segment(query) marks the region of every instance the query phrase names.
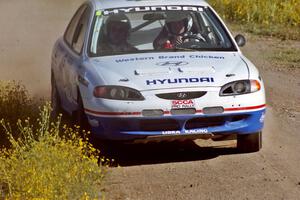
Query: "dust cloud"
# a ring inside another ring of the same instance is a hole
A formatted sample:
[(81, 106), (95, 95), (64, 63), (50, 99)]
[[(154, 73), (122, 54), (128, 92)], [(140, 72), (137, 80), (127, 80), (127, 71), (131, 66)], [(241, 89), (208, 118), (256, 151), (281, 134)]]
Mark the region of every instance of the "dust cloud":
[(63, 35), (65, 29), (69, 21), (76, 10), (84, 0), (10, 0), (0, 0), (0, 80), (14, 80), (19, 81), (26, 86), (28, 90), (32, 95), (46, 98), (50, 98), (50, 78), (51, 58), (52, 48), (57, 38)]

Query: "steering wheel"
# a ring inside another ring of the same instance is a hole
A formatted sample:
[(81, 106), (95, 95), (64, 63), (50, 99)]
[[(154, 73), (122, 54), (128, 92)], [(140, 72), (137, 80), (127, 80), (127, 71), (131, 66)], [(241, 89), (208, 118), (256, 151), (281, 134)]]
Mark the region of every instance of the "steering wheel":
[(199, 34), (191, 34), (189, 35), (183, 36), (182, 39), (183, 41), (188, 39), (189, 40), (194, 40), (196, 42), (206, 42), (205, 39), (206, 38), (204, 38)]
[(184, 42), (176, 46), (179, 48), (188, 48), (186, 49), (192, 48), (196, 48), (194, 49), (201, 48), (205, 48), (207, 45), (205, 39), (200, 35), (194, 34), (190, 34), (192, 35), (187, 35), (182, 37), (182, 39)]

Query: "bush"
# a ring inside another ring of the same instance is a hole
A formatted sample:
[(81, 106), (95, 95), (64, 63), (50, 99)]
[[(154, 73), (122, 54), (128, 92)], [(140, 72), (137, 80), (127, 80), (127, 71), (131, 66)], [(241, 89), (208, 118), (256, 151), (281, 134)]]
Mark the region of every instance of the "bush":
[(100, 189), (105, 167), (98, 165), (98, 150), (94, 149), (91, 144), (80, 137), (81, 132), (78, 127), (73, 128), (61, 127), (60, 118), (54, 123), (50, 123), (50, 106), (48, 103), (40, 112), (40, 116), (37, 122), (38, 125), (36, 129), (28, 120), (23, 121), (19, 120), (17, 123), (18, 128), (21, 135), (16, 139), (8, 124), (1, 120), (1, 125), (3, 126), (11, 144), (11, 149), (4, 149), (0, 151), (0, 187), (0, 196), (10, 199), (31, 199), (35, 198), (42, 199), (99, 199), (102, 195)]
[(224, 19), (230, 22), (237, 22), (242, 25), (248, 30), (257, 33), (261, 33), (271, 35), (275, 35), (287, 38), (294, 39), (300, 39), (300, 0), (263, 0), (265, 1), (257, 0), (208, 0), (211, 5), (217, 10)]
[(29, 96), (28, 92), (25, 87), (25, 86), (18, 82), (14, 81), (0, 81), (0, 119), (5, 118), (7, 122), (15, 122), (19, 119), (23, 119), (32, 117), (37, 116), (38, 110), (38, 106), (34, 105), (36, 104)]
[[(32, 99), (30, 97), (27, 90), (26, 90), (25, 86), (18, 82), (14, 81), (0, 81), (0, 120), (5, 118), (6, 122), (7, 123), (11, 124), (11, 128), (12, 128), (14, 136), (21, 134), (17, 131), (19, 130), (15, 122), (19, 119), (24, 120), (28, 118), (33, 120), (34, 122), (38, 115), (38, 106), (39, 102), (36, 102)], [(0, 126), (0, 133), (2, 136), (0, 142), (0, 148), (3, 146), (8, 146), (9, 142), (5, 135), (2, 134), (6, 131)]]

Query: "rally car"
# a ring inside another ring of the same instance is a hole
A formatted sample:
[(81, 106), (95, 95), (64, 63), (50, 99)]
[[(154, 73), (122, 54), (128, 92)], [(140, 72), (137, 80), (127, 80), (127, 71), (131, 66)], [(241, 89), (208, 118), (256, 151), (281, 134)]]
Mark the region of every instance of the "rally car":
[(63, 37), (58, 39), (53, 49), (51, 71), (52, 94), (51, 96), (54, 113), (63, 110), (76, 117), (78, 123), (83, 126), (89, 127), (93, 135), (100, 139), (115, 140), (127, 142), (140, 142), (174, 140), (191, 140), (201, 138), (224, 139), (230, 136), (236, 136), (238, 149), (243, 152), (254, 152), (260, 150), (266, 108), (264, 83), (256, 67), (241, 53), (239, 46), (243, 46), (246, 41), (242, 35), (232, 36), (220, 18), (210, 5), (204, 1), (198, 0), (89, 0), (80, 6), (68, 25)]

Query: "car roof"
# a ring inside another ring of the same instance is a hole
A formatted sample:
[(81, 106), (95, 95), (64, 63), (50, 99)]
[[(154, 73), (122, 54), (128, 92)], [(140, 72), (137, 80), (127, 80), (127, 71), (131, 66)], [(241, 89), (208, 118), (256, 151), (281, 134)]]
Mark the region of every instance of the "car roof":
[(94, 6), (96, 10), (113, 8), (128, 7), (148, 6), (167, 5), (172, 5), (177, 6), (175, 5), (194, 6), (208, 6), (208, 4), (203, 0), (183, 0), (185, 1), (179, 0), (89, 0)]

